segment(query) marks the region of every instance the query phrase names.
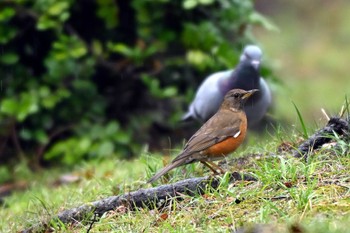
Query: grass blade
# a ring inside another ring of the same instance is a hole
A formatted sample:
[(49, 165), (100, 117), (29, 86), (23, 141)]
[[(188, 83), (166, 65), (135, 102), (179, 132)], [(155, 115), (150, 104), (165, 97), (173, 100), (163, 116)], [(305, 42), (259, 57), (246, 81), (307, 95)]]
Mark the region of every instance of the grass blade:
[[(345, 104), (344, 113), (348, 114), (347, 115), (346, 118), (348, 118), (350, 114), (349, 111), (349, 105), (350, 103), (349, 103), (347, 95), (345, 95)], [(343, 117), (343, 113), (342, 113), (340, 117)]]
[(292, 103), (294, 106), (298, 116), (300, 122), (302, 127), (303, 133), (305, 138), (308, 138), (308, 134), (303, 118), (298, 108), (294, 102), (292, 100)]

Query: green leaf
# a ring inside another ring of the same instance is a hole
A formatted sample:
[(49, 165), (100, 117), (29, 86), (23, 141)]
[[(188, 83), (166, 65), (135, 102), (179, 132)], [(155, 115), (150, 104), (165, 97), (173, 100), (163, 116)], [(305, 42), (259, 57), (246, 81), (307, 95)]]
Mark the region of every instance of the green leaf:
[(79, 58), (87, 54), (87, 48), (83, 45), (81, 44), (75, 47), (70, 50), (70, 55), (74, 58)]
[(129, 134), (127, 132), (123, 131), (119, 131), (115, 134), (115, 138), (116, 140), (119, 144), (126, 144), (130, 143), (131, 138)]
[(64, 12), (58, 16), (58, 18), (60, 22), (65, 22), (68, 18), (69, 20), (70, 14), (69, 12), (68, 12)]
[(57, 27), (58, 26), (58, 22), (52, 19), (47, 17), (46, 15), (41, 15), (43, 16), (40, 16), (36, 26), (38, 30), (45, 30)]
[(59, 52), (55, 52), (54, 57), (55, 59), (59, 61), (62, 60), (66, 60), (69, 56), (67, 55), (69, 55), (67, 51), (61, 51)]
[(68, 144), (68, 140), (64, 140), (66, 141), (60, 141), (55, 144), (45, 153), (44, 158), (47, 159), (52, 159), (60, 156), (67, 150)]
[(95, 140), (100, 138), (104, 136), (106, 131), (100, 124), (97, 124), (93, 125), (90, 129), (89, 134), (91, 139)]
[(17, 118), (20, 122), (24, 120), (28, 115), (35, 113), (39, 110), (38, 101), (37, 97), (32, 94), (34, 93), (28, 94), (30, 93), (24, 93), (21, 97), (21, 99), (19, 103), (18, 102), (18, 107)]
[(0, 110), (4, 113), (15, 117), (18, 121), (22, 121), (29, 115), (37, 112), (39, 109), (37, 96), (33, 93), (21, 93), (19, 101), (15, 99), (4, 99), (1, 104)]
[(34, 137), (39, 143), (44, 144), (48, 143), (49, 139), (45, 131), (41, 129), (36, 130), (34, 131), (34, 135), (33, 135)]
[(203, 52), (199, 50), (189, 50), (186, 55), (186, 59), (189, 63), (194, 65), (202, 70), (209, 66), (212, 62), (213, 61), (212, 58)]
[(84, 152), (88, 150), (92, 143), (93, 142), (89, 139), (91, 138), (84, 137), (86, 138), (82, 138), (78, 144), (79, 145), (77, 145), (80, 151), (84, 151)]
[(56, 1), (58, 2), (54, 2), (47, 10), (47, 13), (50, 15), (54, 16), (58, 16), (64, 12), (69, 6), (68, 2), (64, 1)]
[(91, 48), (92, 47), (93, 54), (97, 56), (101, 56), (103, 52), (103, 47), (101, 41), (97, 40), (93, 40), (92, 44)]
[(55, 92), (53, 92), (46, 86), (41, 86), (39, 89), (39, 93), (42, 106), (43, 106), (48, 109), (51, 109), (55, 107), (57, 103), (58, 103), (63, 99), (67, 98), (69, 96), (69, 92), (65, 89), (60, 89)]
[(22, 128), (19, 133), (20, 137), (25, 140), (31, 140), (33, 137), (31, 130), (24, 128)]
[(42, 99), (42, 103), (43, 107), (48, 108), (46, 109), (51, 109), (56, 105), (57, 101), (57, 100), (56, 96), (52, 95), (48, 96), (47, 97)]
[(10, 171), (9, 167), (5, 165), (1, 165), (0, 168), (0, 183), (3, 184), (6, 182), (7, 182), (12, 179), (13, 179), (13, 172)]
[(18, 101), (14, 99), (10, 99), (4, 99), (1, 103), (0, 107), (0, 111), (6, 114), (10, 115), (15, 116), (15, 115), (17, 111), (17, 107)]
[(164, 88), (163, 91), (163, 97), (168, 98), (173, 97), (177, 95), (177, 88), (175, 87), (166, 87), (168, 88)]
[(111, 29), (115, 28), (118, 24), (118, 7), (115, 0), (97, 0), (98, 8), (96, 12), (97, 16), (103, 20), (104, 20), (107, 29)]
[(72, 93), (68, 90), (64, 88), (59, 88), (61, 89), (58, 89), (56, 93), (61, 99), (69, 97), (71, 94)]
[(7, 7), (3, 8), (0, 12), (0, 22), (5, 22), (11, 19), (15, 14), (16, 13), (14, 9), (10, 7)]
[(40, 98), (41, 97), (43, 98), (49, 96), (50, 92), (50, 89), (46, 86), (40, 86), (39, 91)]
[(110, 122), (106, 127), (105, 131), (106, 135), (111, 135), (112, 137), (115, 133), (116, 134), (120, 127), (118, 123), (114, 121), (112, 122)]
[(1, 44), (5, 44), (7, 43), (14, 38), (17, 34), (17, 29), (9, 26), (10, 25), (2, 25), (0, 28), (0, 42)]
[(127, 57), (129, 57), (133, 55), (134, 53), (132, 49), (126, 45), (121, 43), (114, 44), (110, 43), (108, 43), (108, 47), (111, 51), (119, 53), (126, 56)]
[(114, 151), (114, 144), (110, 141), (103, 141), (105, 142), (101, 143), (98, 149), (97, 154), (100, 156), (106, 156), (111, 155)]
[(215, 0), (198, 0), (200, 4), (205, 5), (209, 5), (213, 4)]
[(198, 1), (196, 0), (186, 0), (184, 1), (183, 2), (183, 8), (187, 10), (190, 10), (196, 7), (198, 3)]
[(0, 59), (1, 62), (6, 65), (12, 65), (17, 63), (19, 59), (18, 55), (15, 53), (10, 52), (8, 53), (1, 54)]

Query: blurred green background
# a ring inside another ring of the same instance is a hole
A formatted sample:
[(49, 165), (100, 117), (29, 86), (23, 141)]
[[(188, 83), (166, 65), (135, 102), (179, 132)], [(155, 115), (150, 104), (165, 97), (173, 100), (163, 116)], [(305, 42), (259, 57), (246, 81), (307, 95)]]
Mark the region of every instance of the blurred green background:
[(242, 47), (249, 43), (255, 43), (262, 47), (264, 54), (262, 74), (269, 82), (274, 92), (275, 110), (273, 116), (287, 127), (298, 125), (297, 115), (291, 102), (296, 104), (307, 122), (317, 123), (325, 120), (319, 109), (325, 108), (330, 115), (337, 113), (350, 90), (350, 80), (347, 76), (348, 70), (350, 7), (348, 1), (320, 1), (294, 2), (261, 0), (257, 1), (219, 0), (152, 0), (117, 1), (113, 0), (40, 0), (36, 1), (15, 0), (0, 2), (0, 160), (3, 171), (11, 171), (19, 161), (23, 161), (33, 170), (54, 165), (70, 166), (89, 159), (131, 158), (138, 155), (146, 148), (152, 151), (161, 151), (177, 145), (193, 133), (197, 126), (185, 127), (178, 123), (200, 82), (212, 72), (236, 66)]
[(256, 1), (256, 6), (259, 11), (273, 21), (278, 28), (277, 32), (267, 32), (258, 28), (254, 31), (257, 40), (262, 44), (267, 59), (270, 63), (277, 78), (285, 84), (276, 90), (276, 110), (279, 115), (293, 123), (297, 123), (298, 119), (291, 102), (295, 103), (305, 118), (312, 126), (326, 120), (321, 111), (323, 107), (330, 116), (338, 114), (345, 100), (346, 96), (350, 96), (350, 83), (348, 59), (350, 52), (350, 2), (343, 0), (329, 1), (325, 0), (297, 1), (263, 1)]

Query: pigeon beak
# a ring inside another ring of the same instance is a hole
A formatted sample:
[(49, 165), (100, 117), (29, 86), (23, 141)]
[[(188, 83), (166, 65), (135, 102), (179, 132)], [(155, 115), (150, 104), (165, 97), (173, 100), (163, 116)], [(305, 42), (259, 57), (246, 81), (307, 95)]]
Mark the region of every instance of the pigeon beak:
[(253, 89), (249, 91), (248, 91), (243, 95), (242, 99), (247, 99), (256, 92), (260, 91), (257, 89)]
[(260, 61), (258, 60), (253, 60), (252, 59), (251, 64), (255, 69), (258, 69), (260, 65)]

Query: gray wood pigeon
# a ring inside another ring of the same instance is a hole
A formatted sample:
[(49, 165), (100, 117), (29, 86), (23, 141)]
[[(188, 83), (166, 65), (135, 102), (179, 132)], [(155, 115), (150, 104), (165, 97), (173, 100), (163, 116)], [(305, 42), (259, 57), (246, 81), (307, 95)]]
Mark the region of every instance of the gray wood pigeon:
[(234, 70), (223, 71), (212, 74), (206, 78), (197, 90), (194, 100), (190, 105), (188, 111), (182, 118), (183, 121), (194, 119), (203, 122), (205, 122), (216, 113), (226, 93), (232, 89), (239, 89), (248, 90), (256, 89), (260, 90), (245, 103), (245, 111), (247, 116), (249, 128), (259, 127), (259, 124), (265, 115), (272, 101), (271, 91), (265, 80), (261, 77), (259, 71), (262, 55), (262, 51), (258, 46), (252, 45), (247, 45), (244, 49), (240, 57), (240, 61)]

